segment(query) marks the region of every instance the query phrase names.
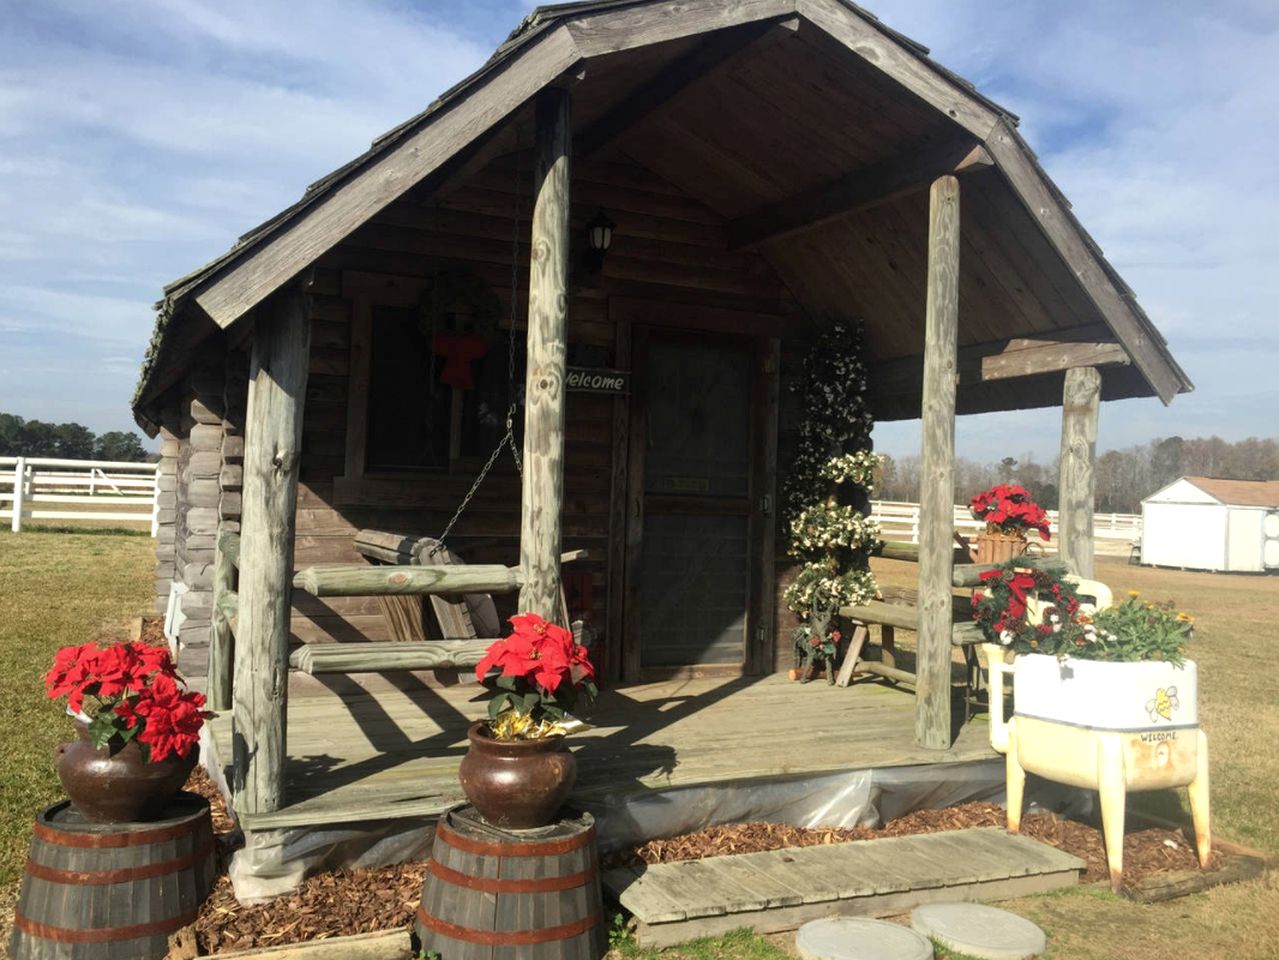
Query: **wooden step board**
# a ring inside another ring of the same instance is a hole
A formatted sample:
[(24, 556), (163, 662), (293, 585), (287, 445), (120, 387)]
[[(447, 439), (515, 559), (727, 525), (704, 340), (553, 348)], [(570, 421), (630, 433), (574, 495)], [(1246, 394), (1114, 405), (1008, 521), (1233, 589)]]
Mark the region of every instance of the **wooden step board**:
[(425, 670), (475, 667), (483, 657), (493, 639), (469, 640), (364, 642), (305, 644), (295, 649), (290, 656), (290, 667), (308, 674), (377, 672), (399, 670)]
[(926, 902), (1001, 900), (1075, 885), (1085, 864), (1082, 860), (1039, 842), (995, 828), (976, 828), (938, 833), (716, 857), (700, 860), (608, 870), (603, 876), (604, 888), (637, 919), (636, 940), (645, 947), (663, 947), (744, 927), (763, 933), (794, 929), (806, 921), (833, 915), (882, 916), (904, 913)]

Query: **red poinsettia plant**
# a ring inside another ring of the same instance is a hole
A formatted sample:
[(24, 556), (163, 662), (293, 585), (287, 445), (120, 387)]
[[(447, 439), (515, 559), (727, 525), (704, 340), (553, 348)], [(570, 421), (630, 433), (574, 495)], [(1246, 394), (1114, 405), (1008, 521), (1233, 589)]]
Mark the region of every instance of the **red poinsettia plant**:
[(596, 694), (595, 673), (586, 648), (576, 643), (570, 631), (533, 614), (525, 613), (511, 618), (513, 632), (507, 637), (492, 643), (476, 668), (476, 678), (497, 693), (489, 704), (489, 731), (499, 740), (536, 739), (564, 734), (564, 724), (574, 711), (589, 704)]
[(1036, 530), (1044, 541), (1050, 540), (1049, 522), (1045, 510), (1036, 503), (1025, 488), (1015, 484), (1000, 484), (978, 494), (970, 502), (970, 510), (974, 518), (986, 523), (988, 533), (1017, 534), (1024, 535), (1025, 531)]
[(201, 693), (185, 690), (185, 683), (177, 672), (168, 649), (136, 641), (115, 643), (104, 647), (92, 642), (60, 649), (44, 678), (49, 698), (67, 697), (68, 708), (77, 718), (87, 721), (88, 736), (95, 747), (137, 742), (147, 762), (158, 762), (170, 757), (186, 758), (197, 745), (200, 727), (212, 714), (201, 709), (206, 701)]

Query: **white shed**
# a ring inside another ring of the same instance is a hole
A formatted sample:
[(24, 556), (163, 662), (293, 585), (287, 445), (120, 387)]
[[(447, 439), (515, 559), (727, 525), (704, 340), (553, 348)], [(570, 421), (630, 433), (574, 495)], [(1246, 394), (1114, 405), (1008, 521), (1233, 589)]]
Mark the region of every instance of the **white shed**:
[(1144, 564), (1230, 572), (1256, 572), (1279, 571), (1279, 481), (1259, 481), (1198, 477), (1183, 477), (1142, 500), (1142, 528), (1141, 559)]

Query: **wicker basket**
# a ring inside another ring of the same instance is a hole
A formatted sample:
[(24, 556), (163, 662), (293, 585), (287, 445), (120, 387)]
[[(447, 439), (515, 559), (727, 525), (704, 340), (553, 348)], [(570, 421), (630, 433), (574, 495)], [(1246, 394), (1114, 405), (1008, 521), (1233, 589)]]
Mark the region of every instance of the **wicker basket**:
[(1028, 543), (1024, 535), (985, 532), (977, 535), (976, 542), (976, 562), (983, 564), (1000, 564), (1023, 555), (1026, 551)]

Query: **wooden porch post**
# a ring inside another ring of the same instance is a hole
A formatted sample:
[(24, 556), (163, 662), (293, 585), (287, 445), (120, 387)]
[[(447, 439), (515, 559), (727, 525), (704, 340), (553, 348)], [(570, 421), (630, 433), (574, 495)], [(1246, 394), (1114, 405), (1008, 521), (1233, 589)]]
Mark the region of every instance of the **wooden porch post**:
[(289, 290), (268, 303), (257, 317), (253, 336), (243, 472), (239, 596), (240, 600), (233, 688), (233, 788), (235, 809), (241, 813), (270, 812), (283, 804), (290, 606), (298, 474), (311, 333), (309, 297), (298, 290)]
[(1066, 370), (1064, 383), (1059, 479), (1059, 555), (1070, 571), (1084, 578), (1092, 578), (1094, 574), (1094, 525), (1096, 444), (1102, 375), (1095, 367), (1078, 367)]
[(566, 89), (550, 88), (541, 91), (536, 102), (535, 197), (532, 226), (523, 458), (521, 545), (521, 566), (524, 578), (519, 601), (521, 611), (534, 613), (554, 622), (560, 618), (560, 569), (563, 484), (565, 376), (567, 340), (567, 283), (570, 246), (570, 98)]
[(918, 745), (942, 750), (951, 746), (951, 666), (955, 429), (960, 243), (959, 182), (954, 176), (943, 176), (933, 183), (930, 193), (929, 249), (922, 405), (922, 439), (919, 538), (919, 633), (918, 637), (915, 734)]

